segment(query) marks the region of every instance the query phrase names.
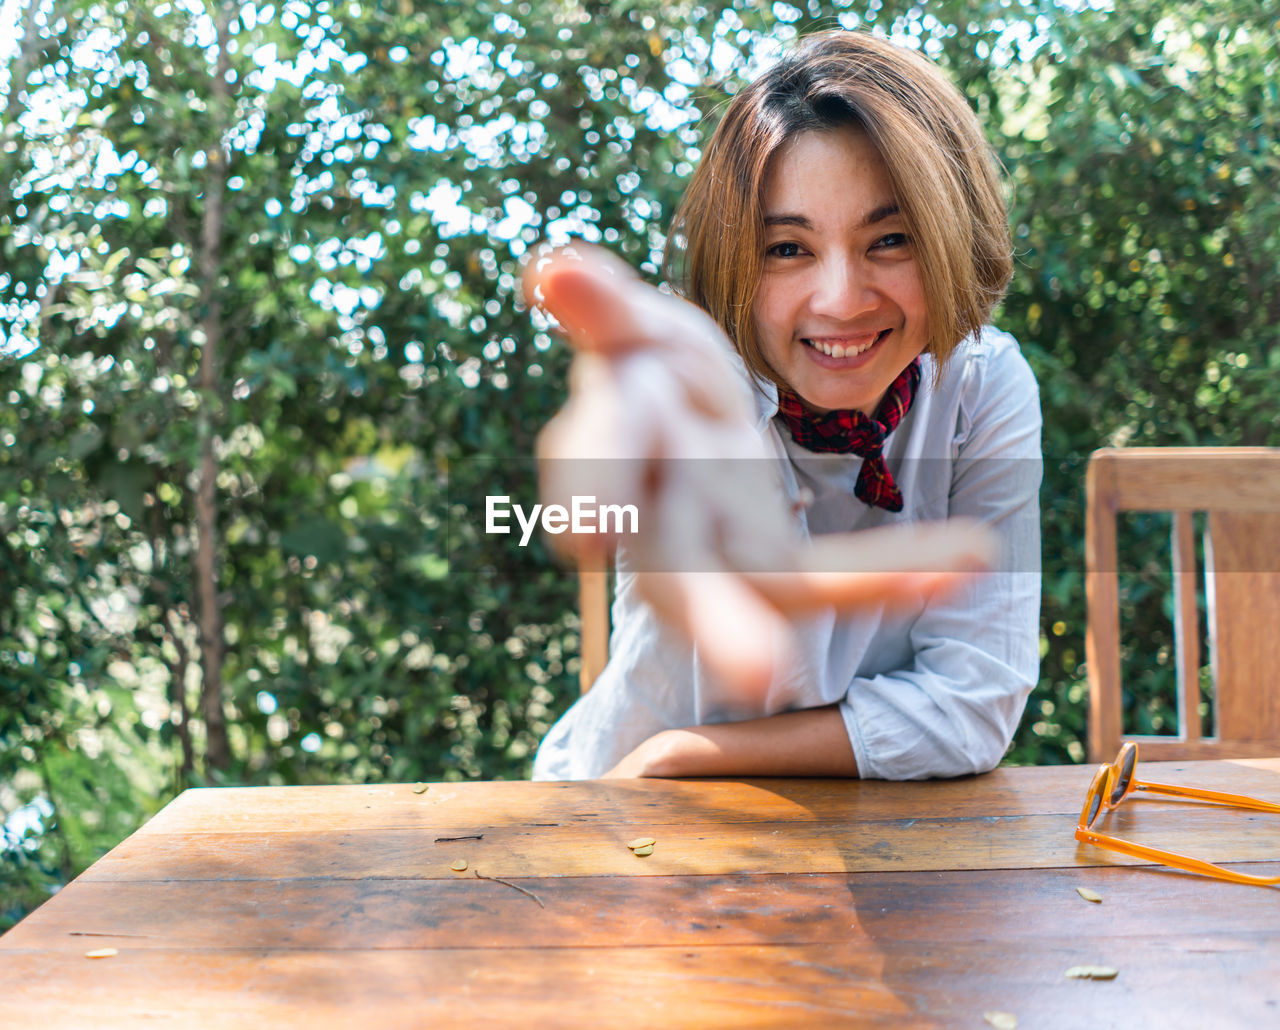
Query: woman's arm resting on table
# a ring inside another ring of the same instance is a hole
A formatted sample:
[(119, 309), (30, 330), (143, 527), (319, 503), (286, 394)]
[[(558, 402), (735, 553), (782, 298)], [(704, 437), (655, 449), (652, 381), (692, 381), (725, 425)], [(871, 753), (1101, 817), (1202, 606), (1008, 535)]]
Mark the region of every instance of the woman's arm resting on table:
[(606, 774), (606, 778), (710, 776), (783, 776), (858, 777), (858, 770), (842, 716), (835, 705), (789, 712), (747, 721), (707, 725), (664, 731), (646, 740)]

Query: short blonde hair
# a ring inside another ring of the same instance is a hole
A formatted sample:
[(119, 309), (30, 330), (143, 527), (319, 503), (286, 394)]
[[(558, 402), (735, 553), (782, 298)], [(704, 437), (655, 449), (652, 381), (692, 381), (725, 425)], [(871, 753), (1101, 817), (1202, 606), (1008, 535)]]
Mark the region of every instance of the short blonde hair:
[(750, 368), (760, 377), (777, 381), (760, 351), (751, 314), (764, 263), (763, 186), (771, 160), (781, 147), (802, 132), (857, 127), (866, 132), (886, 164), (914, 251), (927, 301), (929, 338), (926, 348), (941, 368), (959, 343), (982, 327), (1003, 295), (1012, 273), (1011, 241), (998, 164), (965, 97), (928, 58), (866, 33), (838, 30), (808, 35), (791, 53), (732, 98), (675, 215), (667, 253), (667, 273), (688, 298), (709, 312), (728, 334)]

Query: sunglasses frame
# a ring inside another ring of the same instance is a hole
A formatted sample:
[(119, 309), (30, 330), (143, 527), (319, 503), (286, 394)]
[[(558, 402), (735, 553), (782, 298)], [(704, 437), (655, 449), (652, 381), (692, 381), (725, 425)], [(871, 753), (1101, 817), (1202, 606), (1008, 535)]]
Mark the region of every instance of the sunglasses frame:
[(1166, 795), (1267, 812), (1280, 813), (1280, 805), (1247, 796), (1138, 780), (1135, 775), (1138, 753), (1137, 744), (1131, 741), (1123, 744), (1114, 762), (1099, 765), (1087, 792), (1075, 834), (1077, 841), (1184, 870), (1232, 882), (1266, 886), (1280, 884), (1280, 876), (1269, 877), (1237, 872), (1208, 862), (1138, 844), (1095, 831), (1093, 825), (1135, 792)]

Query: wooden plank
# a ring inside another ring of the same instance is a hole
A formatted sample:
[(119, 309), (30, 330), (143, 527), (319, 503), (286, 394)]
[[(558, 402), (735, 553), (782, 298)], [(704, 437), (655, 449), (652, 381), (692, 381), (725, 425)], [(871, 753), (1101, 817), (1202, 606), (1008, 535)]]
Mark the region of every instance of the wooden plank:
[[(1064, 867), (1138, 861), (1076, 844), (1073, 835), (1075, 817), (1040, 815), (765, 824), (674, 823), (568, 825), (527, 828), (477, 825), (439, 828), (443, 832), (396, 829), (360, 831), (193, 833), (131, 837), (85, 872), (77, 882), (329, 878), (454, 878), (480, 873), (506, 878), (587, 876), (644, 876)], [(1130, 801), (1108, 818), (1106, 832), (1211, 861), (1267, 861), (1276, 855), (1276, 817), (1212, 806), (1144, 798)], [(659, 838), (652, 856), (634, 856), (625, 843), (641, 833)], [(457, 837), (480, 833), (482, 840), (435, 844), (434, 836)], [(462, 875), (449, 868), (455, 858), (467, 859), (469, 870)]]
[[(620, 947), (813, 943), (848, 939), (852, 908), (847, 876), (792, 876), (736, 877), (626, 877), (512, 881), (535, 891), (543, 906), (502, 883), (481, 880), (245, 881), (204, 884), (188, 882), (88, 883), (39, 911), (42, 918), (22, 923), (1, 941), (4, 947), (80, 952), (98, 944), (136, 948), (302, 948), (320, 950), (392, 948), (489, 948), (605, 946)], [(128, 925), (131, 936), (86, 938), (72, 934), (105, 933)]]
[(1198, 740), (1185, 740), (1172, 736), (1126, 735), (1125, 740), (1139, 743), (1143, 753), (1155, 761), (1179, 759), (1209, 760), (1222, 757), (1225, 750), (1233, 757), (1250, 757), (1262, 758), (1275, 755), (1280, 748), (1274, 743), (1267, 741), (1232, 741), (1228, 749), (1224, 748), (1221, 740), (1216, 737), (1205, 737)]
[[(747, 823), (929, 817), (944, 812), (958, 817), (1058, 813), (1075, 817), (1093, 770), (1082, 765), (999, 769), (980, 777), (918, 783), (798, 779), (586, 781), (529, 785), (498, 782), (433, 783), (420, 795), (409, 784), (192, 789), (183, 793), (140, 829), (136, 835), (256, 832), (277, 827), (290, 832), (344, 829), (528, 826), (573, 823), (643, 826), (687, 822)], [(1145, 777), (1280, 799), (1280, 759), (1261, 763), (1171, 763)]]
[(0, 990), (9, 1019), (46, 1030), (171, 1025), (216, 1030), (223, 1027), (307, 1026), (308, 1030), (374, 1025), (380, 1028), (510, 1026), (634, 1027), (638, 1022), (687, 1027), (805, 1027), (850, 1021), (866, 1027), (927, 1027), (881, 979), (882, 956), (864, 945), (827, 945), (676, 948), (525, 948), (494, 951), (467, 949), (428, 952), (392, 950), (335, 952), (249, 950), (218, 954), (201, 951), (126, 950), (112, 960), (90, 961), (78, 956), (36, 952), (7, 954), (0, 972)]
[(1103, 460), (1096, 454), (1091, 458), (1086, 475), (1086, 589), (1087, 617), (1085, 639), (1086, 666), (1089, 684), (1089, 710), (1087, 722), (1088, 756), (1091, 762), (1110, 761), (1119, 748), (1122, 731), (1117, 553), (1115, 521), (1117, 485), (1114, 462)]
[[(1213, 509), (1228, 509), (1236, 511), (1280, 511), (1280, 448), (1225, 448), (1153, 448), (1105, 449), (1094, 452), (1090, 463), (1101, 465), (1113, 479), (1117, 510), (1166, 511), (1207, 511)], [(1224, 492), (1223, 483), (1231, 485)]]
[[(535, 889), (544, 907), (502, 884), (475, 880), (420, 880), (85, 883), (60, 895), (0, 941), (0, 950), (41, 950), (77, 955), (100, 945), (127, 949), (312, 950), (507, 948), (538, 947), (662, 947), (819, 944), (868, 938), (930, 948), (987, 934), (1033, 947), (1082, 936), (1114, 946), (1151, 932), (1152, 911), (1160, 912), (1159, 932), (1170, 939), (1211, 939), (1225, 935), (1272, 935), (1271, 949), (1280, 949), (1277, 908), (1268, 892), (1164, 870), (1107, 867), (1094, 869), (949, 871), (929, 874), (899, 873), (580, 878), (520, 882)], [(1101, 905), (1083, 902), (1075, 887), (1087, 886), (1104, 896)]]
[(1267, 744), (1273, 754), (1280, 754), (1280, 691), (1275, 684), (1275, 655), (1280, 626), (1280, 512), (1266, 515), (1213, 512), (1209, 514), (1209, 547), (1206, 562), (1213, 570), (1210, 616), (1211, 644), (1216, 688), (1217, 733), (1225, 754), (1236, 740)]
[[(984, 1010), (1012, 1011), (1024, 1026), (1076, 1029), (1082, 1026), (1259, 1027), (1272, 1025), (1280, 989), (1280, 966), (1273, 933), (1224, 931), (1213, 937), (1152, 933), (1097, 939), (1089, 931), (1106, 910), (1088, 911), (1080, 901), (1080, 915), (1058, 938), (1039, 941), (967, 934), (934, 943), (869, 931), (845, 942), (799, 946), (651, 947), (313, 951), (248, 949), (224, 952), (124, 948), (110, 961), (39, 951), (7, 953), (0, 969), (0, 994), (15, 1025), (37, 1025), (44, 1029), (151, 1025), (218, 1027), (304, 1026), (320, 1029), (372, 1024), (382, 1027), (569, 1026), (634, 1027), (638, 1021), (685, 1027), (777, 1027), (826, 1025), (916, 1027), (981, 1026)], [(1084, 963), (1112, 964), (1121, 971), (1113, 982), (1067, 980), (1065, 969)]]
[(1179, 730), (1179, 736), (1188, 741), (1198, 741), (1202, 735), (1202, 723), (1199, 708), (1201, 698), (1200, 683), (1201, 658), (1198, 595), (1199, 578), (1197, 570), (1193, 517), (1191, 512), (1174, 513), (1171, 535), (1174, 599), (1174, 622)]
[(580, 689), (583, 694), (591, 687), (608, 662), (610, 629), (609, 573), (604, 556), (599, 555), (580, 560), (578, 569), (579, 583), (579, 607), (581, 648)]
[[(884, 983), (912, 1006), (914, 1015), (931, 1020), (937, 1027), (987, 1027), (976, 1014), (992, 1010), (1012, 1012), (1019, 1020), (1018, 1026), (1047, 1030), (1078, 1030), (1093, 1027), (1175, 1030), (1243, 1030), (1274, 1025), (1280, 994), (1280, 962), (1266, 935), (1242, 935), (1214, 940), (1169, 939), (1150, 931), (1104, 948), (1088, 937), (1068, 937), (1029, 951), (996, 939), (965, 939), (948, 947), (900, 954), (896, 949), (885, 957)], [(1115, 980), (1101, 982), (1066, 978), (1064, 972), (1075, 965), (1107, 964), (1120, 970)]]

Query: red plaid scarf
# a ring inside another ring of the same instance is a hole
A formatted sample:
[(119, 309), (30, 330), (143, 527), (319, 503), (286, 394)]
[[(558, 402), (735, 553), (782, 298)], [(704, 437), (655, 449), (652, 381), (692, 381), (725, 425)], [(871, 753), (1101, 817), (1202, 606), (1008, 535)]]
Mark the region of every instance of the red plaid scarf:
[(869, 505), (897, 513), (903, 509), (903, 498), (883, 458), (882, 449), (886, 438), (901, 422), (911, 406), (921, 378), (921, 366), (918, 357), (902, 371), (889, 387), (874, 416), (869, 417), (857, 410), (836, 410), (823, 413), (812, 411), (794, 392), (779, 388), (779, 415), (786, 424), (795, 442), (809, 451), (824, 453), (854, 453), (864, 459), (855, 487), (855, 495)]

